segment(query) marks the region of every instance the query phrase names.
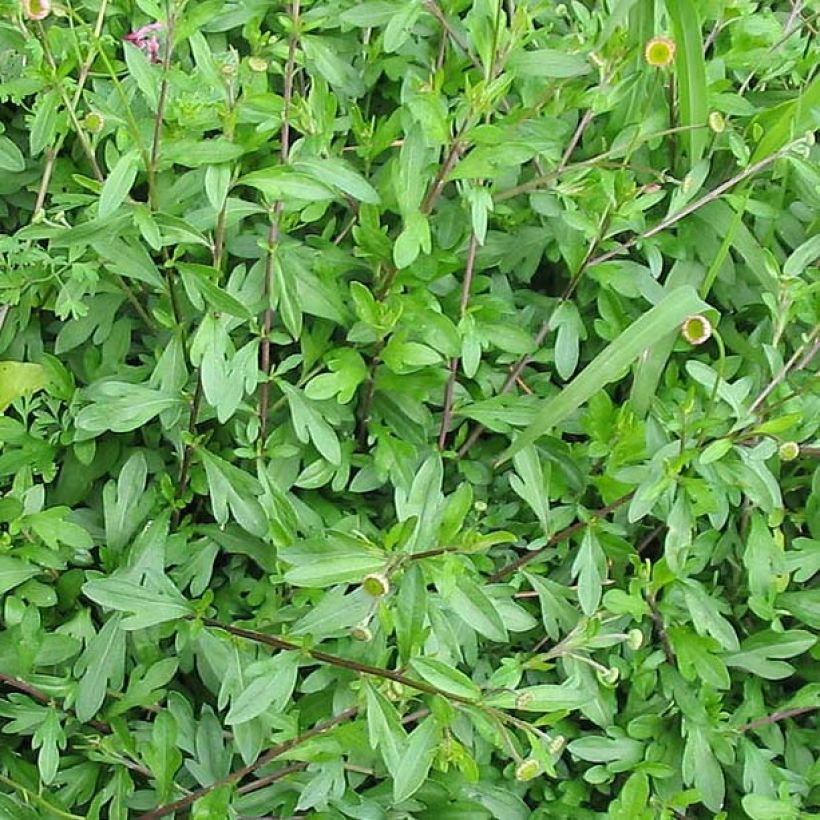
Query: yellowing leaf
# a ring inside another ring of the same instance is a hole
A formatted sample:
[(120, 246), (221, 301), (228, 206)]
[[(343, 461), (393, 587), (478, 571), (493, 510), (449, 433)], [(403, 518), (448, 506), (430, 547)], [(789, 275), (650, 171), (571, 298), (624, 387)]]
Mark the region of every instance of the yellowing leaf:
[(30, 394), (44, 388), (48, 382), (48, 377), (44, 368), (40, 364), (6, 361), (0, 363), (0, 412), (4, 412), (11, 403), (22, 396)]

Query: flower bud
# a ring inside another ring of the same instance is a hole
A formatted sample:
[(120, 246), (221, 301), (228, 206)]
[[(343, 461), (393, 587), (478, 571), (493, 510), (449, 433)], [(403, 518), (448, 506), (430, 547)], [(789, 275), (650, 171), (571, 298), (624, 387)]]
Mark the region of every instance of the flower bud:
[(560, 734), (553, 737), (549, 744), (548, 749), (549, 753), (553, 755), (560, 754), (564, 747), (566, 742), (566, 738)]
[(390, 584), (386, 575), (379, 573), (371, 573), (364, 578), (361, 586), (367, 594), (373, 597), (383, 597), (390, 591)]
[(23, 0), (22, 4), (24, 16), (28, 19), (38, 21), (45, 19), (49, 14), (51, 10), (51, 5), (50, 0)]
[(712, 336), (712, 326), (708, 319), (702, 315), (694, 315), (687, 318), (681, 326), (681, 332), (686, 341), (693, 345), (699, 345), (707, 341)]
[(515, 775), (516, 779), (520, 782), (526, 782), (538, 776), (541, 772), (541, 766), (538, 760), (532, 758), (528, 758), (520, 763), (516, 768)]
[(725, 130), (725, 121), (721, 113), (716, 111), (714, 111), (709, 114), (708, 121), (709, 127), (714, 133), (719, 134)]
[(665, 37), (656, 37), (649, 40), (646, 44), (644, 53), (646, 61), (649, 65), (657, 68), (669, 66), (675, 57), (676, 45), (672, 39)]
[(358, 624), (351, 629), (350, 634), (353, 639), (363, 642), (369, 642), (373, 637), (373, 633), (366, 624)]
[(256, 56), (253, 56), (248, 59), (248, 65), (251, 70), (258, 73), (262, 73), (267, 71), (268, 67), (267, 61), (260, 57)]
[(85, 117), (83, 121), (84, 127), (90, 132), (96, 134), (100, 133), (103, 129), (105, 125), (105, 119), (101, 113), (94, 111), (90, 111)]
[(613, 687), (618, 681), (620, 677), (620, 671), (615, 667), (610, 667), (603, 670), (596, 670), (596, 676), (601, 684), (608, 687)]
[(799, 445), (793, 441), (787, 441), (780, 445), (778, 452), (781, 461), (789, 462), (794, 460), (799, 456), (800, 450)]
[(640, 629), (634, 628), (629, 631), (627, 635), (627, 645), (634, 651), (638, 650), (642, 646), (644, 639), (643, 633)]

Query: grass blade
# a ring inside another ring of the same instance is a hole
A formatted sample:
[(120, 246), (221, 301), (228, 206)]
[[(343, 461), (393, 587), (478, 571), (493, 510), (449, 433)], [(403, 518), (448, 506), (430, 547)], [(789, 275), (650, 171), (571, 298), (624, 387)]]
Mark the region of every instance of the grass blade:
[(670, 292), (656, 305), (629, 326), (554, 398), (547, 400), (539, 418), (518, 436), (496, 462), (496, 466), (508, 460), (523, 448), (532, 443), (570, 415), (590, 399), (602, 387), (612, 381), (642, 353), (666, 334), (676, 328), (689, 316), (709, 309), (691, 286), (683, 286)]
[(678, 91), (679, 125), (692, 128), (684, 134), (685, 148), (691, 168), (701, 158), (707, 143), (708, 135), (704, 127), (708, 118), (708, 93), (700, 18), (694, 0), (667, 0), (666, 7), (672, 23), (673, 34), (677, 45), (675, 60)]

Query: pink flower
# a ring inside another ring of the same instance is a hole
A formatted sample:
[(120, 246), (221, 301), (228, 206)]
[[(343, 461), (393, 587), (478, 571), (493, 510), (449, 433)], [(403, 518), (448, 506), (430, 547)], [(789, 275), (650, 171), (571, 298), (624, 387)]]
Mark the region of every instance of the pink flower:
[(27, 19), (34, 20), (43, 20), (49, 15), (51, 8), (50, 0), (23, 0), (22, 4), (24, 15)]
[(123, 40), (132, 44), (139, 48), (146, 56), (151, 63), (159, 63), (159, 40), (154, 32), (161, 31), (163, 27), (161, 23), (155, 22), (142, 27), (124, 36)]

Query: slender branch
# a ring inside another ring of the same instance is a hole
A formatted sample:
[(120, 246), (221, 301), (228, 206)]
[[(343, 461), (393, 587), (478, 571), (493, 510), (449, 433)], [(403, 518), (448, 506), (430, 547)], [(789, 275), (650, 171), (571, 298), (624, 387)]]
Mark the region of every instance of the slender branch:
[(241, 795), (251, 793), (266, 787), (284, 778), (289, 775), (304, 770), (310, 765), (306, 762), (297, 762), (279, 769), (271, 774), (257, 779), (237, 789), (237, 793)]
[[(192, 441), (185, 445), (178, 481), (176, 499), (182, 499), (187, 491), (190, 475), (194, 446)], [(201, 372), (199, 370), (193, 396), (191, 400), (188, 433), (192, 438), (196, 433), (196, 426), (203, 393), (203, 386)], [(175, 508), (173, 517), (175, 527), (179, 522), (181, 510)]]
[[(820, 349), (820, 338), (815, 338), (820, 335), (820, 324), (814, 327), (806, 340), (796, 349), (794, 353), (753, 402), (750, 408), (750, 412), (754, 413), (776, 387), (784, 380), (792, 369), (799, 370), (807, 366)], [(805, 356), (800, 360), (807, 348), (809, 349)]]
[[(275, 312), (270, 304), (273, 282), (276, 248), (280, 238), (280, 226), (283, 203), (280, 199), (274, 204), (267, 239), (268, 245), (265, 270), (264, 289), (266, 304), (264, 316), (260, 352), (260, 365), (263, 375), (259, 405), (260, 439), (263, 443), (267, 434), (270, 399), (271, 345), (270, 336)], [(288, 56), (284, 73), (282, 124), (280, 142), (280, 160), (283, 165), (287, 164), (290, 152), (290, 124), (289, 120), (292, 101), (298, 26), (300, 11), (300, 0), (293, 0), (291, 7), (292, 30), (289, 40)]]
[(162, 128), (169, 87), (169, 75), (174, 44), (174, 38), (176, 19), (173, 12), (168, 15), (166, 23), (166, 43), (162, 66), (162, 75), (156, 113), (154, 120), (149, 165), (147, 169), (148, 177), (149, 197), (153, 210), (157, 209), (156, 173), (162, 134)]
[[(550, 538), (544, 546), (538, 549), (524, 554), (492, 575), (489, 579), (489, 583), (495, 583), (542, 555), (545, 551), (566, 540), (588, 526), (591, 521), (583, 521), (579, 520)], [(593, 512), (590, 518), (603, 518), (630, 500), (634, 494), (634, 491), (624, 495), (607, 505)]]
[(450, 39), (463, 51), (465, 55), (476, 69), (483, 72), (484, 69), (480, 61), (472, 53), (469, 45), (451, 25), (442, 11), (434, 0), (424, 0), (423, 4), (429, 13), (435, 17), (440, 23)]
[(352, 707), (329, 719), (318, 724), (294, 738), (283, 742), (271, 748), (253, 762), (232, 772), (225, 777), (199, 789), (174, 802), (163, 805), (147, 813), (140, 815), (141, 820), (153, 820), (184, 809), (205, 795), (218, 788), (238, 782), (251, 773), (304, 742), (356, 717), (359, 712), (358, 707)]
[(459, 159), (463, 148), (463, 136), (467, 128), (467, 119), (465, 121), (452, 141), (451, 147), (444, 161), (439, 167), (420, 209), (422, 214), (429, 215), (442, 192), (447, 182), (446, 178)]
[(349, 670), (361, 675), (368, 675), (382, 679), (390, 680), (425, 694), (438, 695), (454, 702), (475, 705), (475, 700), (450, 693), (428, 683), (411, 678), (399, 672), (358, 662), (319, 650), (302, 646), (280, 637), (223, 623), (209, 618), (203, 618), (202, 623), (213, 628), (219, 629), (237, 637), (242, 637), (280, 650), (301, 652), (318, 662)]
[(652, 620), (663, 648), (664, 655), (668, 663), (673, 667), (677, 667), (677, 660), (668, 637), (662, 615), (658, 608), (656, 598), (654, 593), (647, 593), (645, 597), (650, 610)]
[[(446, 440), (449, 433), (452, 419), (453, 402), (459, 362), (459, 357), (453, 357), (450, 362), (448, 380), (445, 391), (444, 407), (438, 442), (439, 449), (443, 450), (446, 444)], [(478, 241), (474, 232), (470, 235), (460, 300), (460, 317), (464, 317), (469, 300), (470, 291), (473, 279)]]
[[(30, 697), (34, 700), (43, 705), (50, 705), (54, 702), (52, 698), (37, 687), (30, 683), (21, 679), (0, 672), (0, 683), (5, 684), (8, 688), (14, 689)], [(111, 734), (111, 729), (107, 724), (94, 719), (92, 719), (84, 722), (104, 734)], [(75, 714), (68, 710), (62, 709), (69, 714)]]
[(705, 205), (719, 198), (725, 193), (741, 182), (756, 174), (784, 156), (797, 145), (806, 141), (801, 138), (757, 162), (745, 168), (738, 174), (722, 183), (705, 195), (669, 216), (651, 228), (623, 243), (619, 243), (617, 247), (590, 260), (587, 267), (592, 267), (606, 262), (639, 243), (664, 231), (686, 217), (697, 211)]
[(65, 820), (83, 820), (82, 816), (76, 815), (62, 809), (49, 802), (42, 794), (34, 791), (6, 776), (0, 773), (0, 782), (15, 790), (20, 792), (24, 797), (25, 801), (39, 806), (48, 812), (50, 817), (65, 818)]
[(63, 85), (57, 77), (57, 65), (49, 46), (47, 37), (42, 23), (38, 21), (37, 25), (44, 54), (51, 69), (55, 85), (65, 107), (72, 125), (91, 166), (93, 174), (98, 182), (103, 182), (105, 178), (96, 158), (94, 151), (82, 126), (77, 117), (76, 110)]
[(806, 706), (804, 707), (796, 707), (775, 712), (769, 715), (754, 720), (739, 727), (737, 731), (743, 733), (754, 730), (769, 725), (816, 711), (820, 707), (816, 706)]

